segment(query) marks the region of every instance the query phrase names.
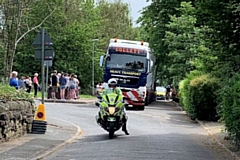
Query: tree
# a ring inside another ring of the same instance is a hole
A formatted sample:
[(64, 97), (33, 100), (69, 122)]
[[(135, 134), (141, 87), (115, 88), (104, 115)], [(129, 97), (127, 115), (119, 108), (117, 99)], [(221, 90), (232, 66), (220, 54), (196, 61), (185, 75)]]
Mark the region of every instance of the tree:
[[(147, 36), (144, 40), (150, 43), (150, 46), (154, 51), (157, 57), (157, 78), (160, 79), (160, 82), (163, 86), (163, 82), (165, 78), (165, 83), (171, 83), (171, 78), (169, 74), (169, 71), (168, 66), (171, 62), (171, 61), (167, 56), (169, 52), (168, 48), (165, 43), (164, 41), (165, 35), (168, 30), (167, 25), (170, 21), (170, 15), (174, 15), (178, 16), (180, 14), (178, 10), (176, 10), (180, 5), (181, 0), (164, 0), (160, 1), (152, 1), (152, 2), (149, 6), (145, 7), (142, 11), (142, 16), (138, 19), (138, 23), (140, 23), (142, 28), (144, 29)], [(166, 80), (166, 77), (169, 77), (168, 80)]]
[[(53, 66), (50, 68), (50, 72), (55, 69), (59, 71), (77, 74), (81, 80), (82, 88), (88, 90), (91, 85), (92, 59), (92, 39), (98, 38), (100, 40), (95, 45), (95, 54), (94, 58), (95, 66), (95, 81), (102, 81), (103, 73), (102, 68), (98, 67), (99, 61), (99, 57), (104, 54), (109, 43), (110, 38), (118, 37), (123, 39), (122, 35), (129, 39), (135, 39), (138, 33), (138, 29), (133, 29), (131, 22), (131, 18), (129, 15), (129, 6), (119, 1), (111, 3), (104, 1), (96, 5), (93, 1), (71, 0), (57, 0), (52, 5), (56, 7), (54, 13), (44, 22), (44, 26), (54, 43), (56, 55), (53, 62)], [(32, 31), (22, 39), (17, 47), (16, 56), (14, 63), (13, 69), (19, 71), (19, 74), (24, 75), (33, 75), (34, 72), (40, 72), (40, 63), (34, 61), (34, 51), (32, 46), (33, 40), (36, 36), (37, 32)], [(40, 23), (44, 16), (43, 14), (42, 17), (37, 19), (32, 19), (27, 22), (32, 25)], [(31, 15), (33, 16), (42, 10), (47, 10), (47, 8), (36, 7)], [(105, 11), (107, 10), (112, 11), (111, 14)], [(123, 17), (117, 16), (122, 14)], [(42, 7), (48, 7), (46, 5)]]
[(210, 73), (212, 69), (216, 64), (215, 62), (218, 57), (211, 55), (211, 45), (212, 45), (205, 35), (209, 32), (209, 28), (207, 26), (203, 26), (197, 27), (196, 9), (192, 6), (191, 2), (182, 2), (181, 7), (176, 9), (182, 14), (179, 16), (170, 16), (171, 22), (167, 25), (166, 25), (169, 31), (166, 31), (165, 39), (165, 43), (169, 50), (168, 56), (172, 63), (168, 65), (170, 72), (171, 78), (172, 76), (176, 86), (179, 81), (185, 78), (186, 74), (189, 74), (193, 70), (197, 69), (198, 70), (206, 73)]
[(218, 62), (214, 69), (217, 76), (222, 79), (222, 80), (226, 78), (230, 78), (235, 74), (240, 71), (240, 56), (239, 58), (240, 52), (240, 47), (239, 38), (240, 34), (239, 25), (240, 21), (238, 17), (240, 13), (239, 8), (239, 2), (232, 0), (228, 1), (220, 0), (218, 1), (202, 1), (196, 3), (198, 10), (198, 15), (197, 13), (198, 21), (198, 25), (206, 25), (213, 31), (209, 34), (209, 38), (214, 46), (212, 49), (213, 54), (218, 57)]
[[(44, 2), (34, 1), (22, 1), (18, 0), (18, 1), (7, 0), (5, 1), (1, 1), (0, 5), (3, 16), (2, 21), (5, 21), (2, 25), (2, 33), (1, 31), (2, 42), (1, 42), (4, 49), (4, 57), (3, 62), (4, 70), (3, 68), (4, 78), (8, 79), (12, 70), (13, 64), (14, 59), (18, 43), (30, 32), (36, 29), (42, 25), (53, 13), (55, 10), (51, 7), (50, 2), (46, 4)], [(35, 16), (33, 17), (34, 10), (38, 5), (48, 5), (47, 9), (42, 12), (39, 12), (46, 16), (40, 21), (42, 22), (32, 25), (29, 24), (29, 21), (32, 21), (37, 18)]]

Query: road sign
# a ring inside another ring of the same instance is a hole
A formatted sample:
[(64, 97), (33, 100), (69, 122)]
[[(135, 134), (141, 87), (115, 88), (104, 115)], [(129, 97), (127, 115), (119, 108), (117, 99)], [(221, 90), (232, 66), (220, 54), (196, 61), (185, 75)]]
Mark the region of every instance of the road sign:
[[(41, 46), (42, 44), (42, 39), (43, 27), (41, 30), (37, 35), (33, 43), (33, 46)], [(47, 46), (53, 46), (53, 43), (51, 39), (47, 33), (46, 32), (45, 30), (44, 35), (44, 45)]]
[[(53, 43), (49, 36), (46, 32), (44, 28), (43, 27), (36, 37), (33, 43), (33, 45), (35, 49), (35, 60), (37, 61), (41, 61), (41, 72), (42, 80), (41, 78), (42, 84), (41, 82), (42, 92), (42, 104), (44, 104), (44, 92), (45, 88), (44, 83), (44, 60), (52, 60), (54, 57)], [(48, 69), (48, 66), (47, 67)]]
[[(54, 56), (54, 54), (53, 43), (51, 39), (45, 30), (42, 28), (40, 32), (37, 35), (33, 43), (34, 49), (35, 47), (35, 61), (42, 61), (42, 54), (44, 51), (44, 60), (53, 60)], [(44, 39), (44, 41), (41, 40)], [(43, 45), (44, 49), (42, 47)]]
[(52, 60), (45, 60), (44, 62), (44, 66), (46, 66), (51, 67), (52, 65)]
[[(44, 49), (44, 61), (47, 60), (53, 60), (54, 56), (54, 50), (50, 48), (48, 49)], [(41, 48), (37, 48), (36, 50), (35, 48), (35, 61), (41, 61), (42, 59), (42, 49)]]

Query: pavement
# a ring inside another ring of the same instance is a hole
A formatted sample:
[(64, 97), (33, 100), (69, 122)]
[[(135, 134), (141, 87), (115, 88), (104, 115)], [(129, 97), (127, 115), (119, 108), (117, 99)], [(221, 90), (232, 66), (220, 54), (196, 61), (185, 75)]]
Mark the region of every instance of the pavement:
[[(76, 125), (66, 121), (53, 117), (49, 117), (47, 120), (48, 124), (46, 134), (40, 135), (28, 134), (24, 136), (17, 139), (12, 140), (6, 143), (1, 144), (0, 151), (0, 160), (18, 160), (22, 159), (27, 160), (39, 160), (50, 155), (64, 146), (72, 142), (81, 136), (81, 131), (80, 127)], [(240, 160), (238, 152), (234, 152), (229, 143), (225, 138), (227, 135), (224, 129), (224, 125), (218, 122), (214, 122), (202, 121), (196, 120), (196, 122), (200, 124), (212, 138), (232, 155)], [(96, 103), (96, 99), (84, 98), (72, 101), (45, 99), (45, 102), (60, 103), (86, 104)], [(176, 102), (172, 102), (181, 110), (183, 110), (181, 106)]]
[(1, 144), (0, 151), (0, 160), (40, 160), (50, 155), (64, 146), (73, 142), (73, 141), (81, 136), (81, 131), (80, 127), (76, 125), (71, 123), (57, 118), (51, 117), (47, 117), (47, 130), (45, 134), (30, 134), (32, 133), (27, 134), (22, 137), (15, 139), (9, 141)]
[[(205, 121), (201, 121), (197, 119), (195, 121), (207, 132), (210, 137), (211, 137), (221, 146), (233, 156), (237, 159), (240, 160), (240, 152), (238, 148), (234, 145), (233, 146), (232, 141), (227, 138), (228, 136), (227, 132), (226, 132), (224, 124), (223, 124), (219, 122)], [(173, 101), (172, 101), (176, 106), (178, 109), (183, 111), (184, 109), (177, 103)]]

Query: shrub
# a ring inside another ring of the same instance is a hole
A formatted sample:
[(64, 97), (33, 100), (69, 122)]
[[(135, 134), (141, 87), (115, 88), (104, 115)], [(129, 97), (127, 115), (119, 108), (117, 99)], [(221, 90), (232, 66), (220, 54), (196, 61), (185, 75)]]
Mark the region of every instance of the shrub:
[(179, 91), (180, 103), (182, 107), (183, 105), (184, 110), (188, 113), (189, 111), (190, 103), (189, 99), (190, 95), (190, 87), (189, 89), (190, 82), (193, 78), (202, 74), (200, 71), (195, 71), (197, 70), (193, 71), (189, 74), (188, 74), (186, 78), (179, 83)]
[(229, 81), (225, 84), (220, 92), (221, 104), (220, 112), (221, 118), (221, 120), (225, 123), (226, 129), (230, 134), (233, 137), (238, 140), (240, 140), (240, 74), (236, 74), (235, 76), (228, 80)]
[(32, 95), (28, 93), (24, 90), (17, 90), (13, 87), (9, 86), (8, 84), (0, 83), (0, 98), (2, 101), (23, 100), (29, 101), (33, 103), (34, 103), (34, 99)]
[(216, 94), (220, 87), (219, 85), (219, 81), (217, 78), (213, 77), (209, 74), (203, 74), (205, 75), (198, 76), (191, 80), (190, 82), (189, 93), (189, 98), (188, 96), (189, 102), (189, 109), (188, 113), (192, 120), (196, 118), (202, 120), (213, 120), (215, 121), (219, 119), (219, 117), (217, 113), (217, 94)]

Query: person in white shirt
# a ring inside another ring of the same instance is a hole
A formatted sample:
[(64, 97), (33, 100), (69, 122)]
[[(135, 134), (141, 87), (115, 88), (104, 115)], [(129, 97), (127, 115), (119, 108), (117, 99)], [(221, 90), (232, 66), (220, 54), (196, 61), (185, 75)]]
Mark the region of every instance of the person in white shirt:
[(78, 91), (79, 85), (79, 80), (77, 79), (77, 75), (74, 75), (74, 80), (76, 84), (75, 93), (74, 97), (76, 100), (79, 96), (79, 89)]
[(96, 92), (97, 96), (100, 95), (100, 92), (102, 88), (101, 87), (101, 83), (99, 82), (96, 86)]

